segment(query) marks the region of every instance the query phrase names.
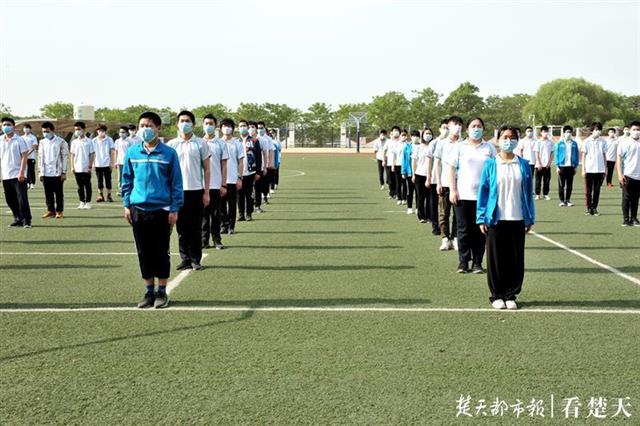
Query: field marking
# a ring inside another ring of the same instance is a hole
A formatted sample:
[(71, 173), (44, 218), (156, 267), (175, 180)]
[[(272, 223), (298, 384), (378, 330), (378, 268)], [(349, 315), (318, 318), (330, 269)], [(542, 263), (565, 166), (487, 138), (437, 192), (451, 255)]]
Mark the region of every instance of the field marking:
[[(569, 309), (552, 308), (548, 309), (532, 308), (522, 308), (515, 311), (503, 310), (498, 310), (491, 308), (432, 308), (369, 307), (304, 307), (296, 306), (264, 307), (238, 306), (171, 306), (162, 310), (169, 311), (214, 312), (328, 312), (355, 313), (362, 312), (366, 313), (375, 312), (408, 313), (503, 313), (511, 314), (522, 313), (533, 313), (590, 314), (640, 315), (640, 309)], [(0, 313), (50, 313), (128, 311), (159, 311), (157, 310), (144, 310), (131, 306), (116, 307), (66, 308), (0, 308)], [(172, 289), (173, 289), (187, 276), (190, 271), (182, 271), (174, 281), (181, 279)]]
[[(167, 294), (169, 294), (178, 287), (187, 276), (192, 272), (193, 272), (193, 269), (188, 269), (180, 272), (174, 279), (170, 280), (167, 284), (166, 290)], [(208, 253), (203, 253), (202, 256), (202, 260), (204, 260), (208, 255)]]
[(621, 271), (616, 268), (596, 260), (576, 250), (572, 249), (567, 246), (552, 239), (536, 232), (532, 231), (530, 233), (542, 240), (554, 245), (575, 255), (587, 261), (592, 264), (611, 272), (620, 277), (635, 284), (640, 286), (640, 279), (636, 278)]
[[(126, 256), (137, 255), (137, 252), (0, 252), (0, 256), (43, 256), (101, 256), (105, 255), (112, 256)], [(179, 255), (179, 253), (170, 253), (170, 255), (175, 256)], [(203, 259), (207, 254), (203, 254)]]
[(306, 173), (302, 171), (298, 170), (291, 169), (287, 169), (287, 171), (290, 171), (298, 173), (293, 175), (279, 176), (280, 178), (291, 177), (297, 177), (306, 175)]

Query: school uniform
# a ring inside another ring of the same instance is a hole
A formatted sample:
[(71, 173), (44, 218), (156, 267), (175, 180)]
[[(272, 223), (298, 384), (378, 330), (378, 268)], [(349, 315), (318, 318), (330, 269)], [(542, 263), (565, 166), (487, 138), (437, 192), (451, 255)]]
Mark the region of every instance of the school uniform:
[(560, 139), (554, 148), (554, 155), (556, 166), (559, 170), (558, 175), (558, 183), (559, 199), (561, 203), (569, 203), (571, 199), (574, 175), (579, 163), (579, 152), (578, 143), (573, 139), (567, 143), (564, 139)]
[(67, 174), (68, 160), (69, 150), (67, 142), (56, 134), (52, 139), (44, 138), (39, 142), (38, 158), (37, 162), (40, 176), (43, 178), (43, 183), (47, 208), (50, 213), (62, 213), (64, 210), (64, 203), (63, 182), (60, 177)]
[(490, 302), (500, 299), (505, 300), (515, 300), (521, 291), (524, 275), (525, 227), (533, 225), (535, 221), (535, 210), (532, 193), (532, 180), (529, 161), (516, 156), (511, 160), (504, 160), (499, 156), (486, 160), (481, 175), (477, 202), (476, 225), (484, 224), (488, 227), (487, 240), (487, 278), (490, 291)]
[(396, 175), (392, 169), (394, 165), (394, 157), (395, 147), (396, 143), (400, 143), (399, 140), (393, 139), (387, 139), (383, 146), (383, 155), (385, 155), (387, 182), (389, 189), (389, 197), (393, 198), (397, 198), (397, 190)]
[(35, 185), (36, 181), (35, 173), (36, 169), (37, 149), (38, 145), (38, 141), (36, 137), (31, 133), (27, 134), (23, 134), (22, 137), (25, 141), (28, 147), (31, 152), (29, 154), (27, 158), (27, 172), (26, 176), (28, 185)]
[(276, 189), (279, 183), (279, 172), (281, 161), (281, 144), (278, 140), (274, 140), (274, 149), (275, 147), (274, 156), (274, 168), (271, 181), (271, 189), (274, 190)]
[(210, 236), (211, 236), (215, 245), (222, 245), (221, 234), (221, 215), (220, 213), (222, 200), (220, 191), (222, 186), (227, 187), (226, 181), (222, 183), (222, 166), (227, 164), (229, 156), (228, 150), (226, 144), (220, 138), (205, 139), (211, 155), (210, 160), (210, 204), (204, 208), (201, 231), (201, 238), (202, 246), (205, 247), (209, 245)]
[(402, 174), (402, 164), (403, 152), (405, 144), (410, 143), (410, 142), (398, 140), (393, 146), (394, 150), (393, 155), (394, 172), (396, 184), (396, 193), (398, 200), (403, 201), (407, 201), (407, 191), (408, 189), (406, 180)]
[(408, 208), (411, 209), (413, 205), (413, 202), (415, 186), (412, 180), (413, 174), (411, 156), (412, 158), (412, 153), (415, 148), (413, 142), (406, 142), (403, 147), (401, 159), (402, 161), (401, 168), (401, 172), (402, 178), (405, 183), (406, 193), (405, 199)]
[(639, 227), (638, 218), (638, 208), (640, 196), (640, 139), (636, 140), (629, 137), (619, 141), (618, 151), (618, 155), (621, 159), (622, 172), (626, 182), (622, 186), (623, 191), (622, 198), (622, 208), (624, 223), (627, 224), (634, 222)]
[(414, 146), (411, 154), (411, 158), (416, 164), (416, 170), (414, 170), (415, 182), (415, 189), (417, 197), (416, 209), (418, 220), (430, 220), (431, 217), (429, 200), (431, 190), (425, 186), (428, 172), (427, 167), (428, 160), (431, 156), (431, 151), (430, 146), (426, 143), (421, 143), (418, 145)]
[(536, 156), (535, 183), (535, 193), (538, 197), (542, 194), (544, 196), (548, 196), (550, 189), (550, 184), (552, 156), (554, 147), (553, 141), (547, 138), (545, 139), (539, 139), (534, 146), (534, 152)]
[(261, 149), (263, 158), (262, 167), (264, 173), (258, 183), (260, 184), (262, 197), (268, 204), (269, 185), (273, 171), (273, 165), (269, 159), (273, 154), (275, 150), (272, 138), (266, 135), (257, 137)]
[(531, 171), (531, 175), (533, 175), (535, 170), (536, 158), (535, 153), (535, 149), (537, 142), (535, 139), (526, 137), (519, 140), (515, 151), (520, 154), (520, 158), (521, 157), (529, 162), (530, 167)]
[(201, 231), (204, 206), (203, 199), (205, 189), (204, 174), (204, 162), (211, 157), (208, 145), (204, 140), (192, 134), (190, 138), (186, 140), (181, 137), (174, 138), (167, 143), (168, 147), (173, 148), (177, 152), (181, 170), (184, 202), (179, 212), (176, 227), (179, 238), (179, 252), (183, 262), (200, 264), (202, 256)]
[(93, 140), (95, 154), (95, 158), (94, 165), (97, 177), (98, 188), (101, 193), (105, 187), (110, 192), (112, 188), (112, 174), (111, 170), (112, 152), (116, 147), (112, 138), (107, 135), (103, 140), (96, 136)]
[(260, 181), (256, 182), (255, 177), (260, 175), (260, 170), (262, 170), (262, 153), (261, 146), (257, 139), (248, 136), (242, 143), (245, 152), (242, 175), (242, 187), (238, 192), (238, 206), (240, 219), (244, 221), (246, 217), (251, 217), (254, 211), (254, 200), (251, 193), (255, 190), (255, 204), (258, 208), (261, 204), (259, 201), (262, 195)]
[(431, 220), (432, 232), (433, 235), (440, 235), (439, 214), (439, 196), (437, 190), (437, 185), (439, 181), (439, 177), (436, 171), (436, 167), (435, 154), (437, 151), (444, 138), (433, 140), (429, 143), (429, 156), (431, 160), (430, 180), (431, 186), (429, 190), (429, 198), (428, 202), (429, 208), (429, 219)]
[(121, 191), (122, 181), (122, 174), (125, 156), (127, 151), (129, 147), (137, 143), (142, 142), (128, 136), (124, 138), (120, 137), (115, 141), (114, 145), (116, 152), (116, 163), (118, 170), (118, 185), (119, 191)]
[(614, 137), (606, 140), (606, 147), (605, 145), (606, 153), (606, 163), (607, 167), (606, 180), (607, 186), (612, 186), (612, 181), (615, 168), (619, 140)]
[(373, 147), (376, 159), (377, 164), (378, 176), (380, 186), (384, 186), (385, 182), (384, 177), (385, 168), (383, 166), (384, 156), (383, 149), (384, 145), (384, 141), (379, 138), (373, 141)]
[(598, 207), (600, 194), (600, 189), (604, 181), (606, 169), (606, 141), (602, 138), (598, 138), (588, 137), (583, 144), (581, 150), (584, 154), (584, 162), (582, 166), (585, 173), (584, 181), (585, 195), (585, 206), (589, 213), (593, 214)]
[(11, 138), (4, 134), (0, 136), (0, 167), (2, 174), (2, 181), (6, 203), (9, 207), (13, 215), (14, 219), (13, 224), (22, 226), (31, 225), (32, 218), (28, 199), (27, 188), (27, 182), (24, 168), (22, 172), (24, 178), (23, 182), (19, 182), (20, 171), (22, 164), (23, 155), (28, 152), (31, 148), (24, 139), (14, 133)]
[(183, 187), (181, 171), (177, 151), (161, 143), (148, 150), (142, 142), (130, 148), (125, 156), (123, 173), (122, 196), (124, 207), (131, 209), (132, 228), (136, 245), (142, 279), (168, 279), (170, 274), (170, 241), (171, 227), (168, 221), (168, 213), (177, 213), (183, 205)]
[(245, 158), (245, 151), (241, 141), (235, 138), (225, 141), (229, 156), (227, 163), (227, 191), (226, 195), (222, 200), (221, 210), (222, 224), (222, 228), (221, 232), (224, 233), (235, 229), (237, 209), (237, 190), (236, 186), (239, 175), (241, 178), (242, 170), (238, 170), (239, 161)]
[[(456, 213), (450, 201), (450, 179), (445, 159), (449, 156), (450, 152), (455, 148), (456, 144), (461, 142), (461, 138), (454, 143), (449, 137), (441, 140), (433, 156), (441, 162), (441, 171), (438, 182), (442, 188), (442, 195), (438, 194), (438, 221), (441, 237), (451, 240), (457, 235), (457, 222)], [(453, 210), (452, 224), (450, 225), (451, 210)]]
[(80, 137), (72, 140), (70, 149), (70, 153), (74, 155), (72, 167), (78, 188), (79, 201), (82, 203), (87, 203), (91, 202), (92, 195), (91, 178), (91, 157), (95, 152), (94, 144), (92, 140), (86, 137)]

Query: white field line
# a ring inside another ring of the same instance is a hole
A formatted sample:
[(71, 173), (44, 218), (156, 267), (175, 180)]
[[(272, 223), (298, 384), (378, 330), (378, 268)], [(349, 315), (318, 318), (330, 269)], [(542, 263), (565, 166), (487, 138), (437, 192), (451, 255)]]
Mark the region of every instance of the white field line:
[[(0, 252), (0, 256), (44, 256), (56, 256), (54, 257), (63, 256), (135, 256), (138, 254), (135, 252)], [(178, 256), (180, 253), (171, 253), (172, 256)], [(203, 254), (203, 259), (204, 256), (209, 254)]]
[(292, 175), (290, 175), (280, 176), (280, 178), (296, 177), (303, 176), (307, 173), (304, 172), (299, 170), (287, 169), (287, 171), (296, 172), (296, 174)]
[[(166, 287), (167, 294), (169, 294), (178, 287), (181, 283), (193, 270), (192, 269), (188, 269), (180, 272), (174, 279), (170, 280), (167, 284), (167, 289)], [(208, 253), (203, 253), (202, 256), (202, 260), (204, 260), (208, 255)]]

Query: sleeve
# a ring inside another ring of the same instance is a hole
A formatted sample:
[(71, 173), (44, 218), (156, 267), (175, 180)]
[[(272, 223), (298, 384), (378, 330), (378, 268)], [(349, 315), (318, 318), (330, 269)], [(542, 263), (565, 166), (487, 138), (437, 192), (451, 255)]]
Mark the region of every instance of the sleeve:
[(113, 149), (115, 149), (115, 145), (114, 141), (110, 136), (109, 139), (110, 150)]
[(76, 148), (77, 144), (75, 143), (75, 139), (71, 141), (69, 152), (71, 154), (77, 155), (76, 154), (77, 149)]
[(244, 148), (240, 142), (238, 141), (236, 141), (237, 155), (237, 160), (239, 160), (245, 158), (245, 152)]
[(439, 142), (434, 146), (433, 151), (433, 156), (436, 158), (441, 160), (442, 158), (442, 151), (444, 143)]
[(203, 142), (200, 145), (200, 149), (201, 157), (203, 160), (203, 161), (211, 157), (211, 152), (209, 148), (209, 146), (205, 141), (201, 141)]
[(134, 173), (131, 165), (128, 151), (125, 155), (122, 174), (122, 181), (121, 190), (124, 208), (130, 208), (130, 197), (133, 186), (134, 177)]
[(24, 138), (20, 138), (20, 153), (23, 154), (26, 152), (30, 151), (31, 149), (28, 145), (28, 144)]
[(229, 157), (229, 153), (226, 144), (220, 144), (221, 154), (221, 159), (223, 160), (227, 160)]
[(96, 152), (95, 147), (96, 146), (92, 143), (90, 146), (90, 153), (92, 154)]
[(484, 164), (483, 169), (481, 175), (479, 187), (478, 191), (476, 213), (476, 224), (487, 224), (486, 211), (489, 197), (490, 187), (490, 165), (492, 162), (492, 160), (487, 160)]
[(170, 183), (169, 181), (171, 196), (171, 201), (170, 212), (175, 213), (179, 211), (184, 202), (184, 198), (182, 176), (177, 152), (172, 150), (171, 157)]
[(67, 174), (68, 163), (69, 151), (68, 144), (64, 139), (61, 143), (60, 148), (60, 154), (62, 158), (62, 174)]

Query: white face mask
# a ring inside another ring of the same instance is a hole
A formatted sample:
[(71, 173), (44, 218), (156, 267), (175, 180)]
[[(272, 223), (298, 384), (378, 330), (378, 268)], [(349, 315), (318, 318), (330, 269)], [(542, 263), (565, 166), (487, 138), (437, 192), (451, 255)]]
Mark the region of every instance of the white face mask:
[(461, 126), (457, 124), (452, 124), (448, 127), (451, 135), (458, 135), (459, 137), (461, 130)]
[(399, 132), (397, 131), (393, 131), (392, 133), (392, 137), (397, 138), (399, 137)]
[(600, 137), (601, 133), (601, 131), (599, 130), (594, 130), (592, 133), (593, 137), (596, 138)]
[(432, 134), (428, 133), (430, 134), (425, 133), (423, 136), (423, 140), (428, 143), (429, 142), (431, 141), (433, 137)]
[(640, 130), (631, 130), (630, 133), (630, 137), (635, 140), (636, 140), (640, 139)]
[(625, 131), (623, 132), (625, 136), (629, 136), (630, 135), (630, 131), (629, 129), (625, 129), (627, 130), (623, 130)]
[(233, 131), (231, 127), (223, 126), (222, 129), (222, 133), (225, 135), (231, 135)]
[(526, 132), (527, 139), (528, 138), (532, 138), (533, 136), (533, 131), (530, 130)]
[(74, 136), (77, 138), (81, 137), (83, 135), (83, 131), (81, 130), (75, 130), (74, 132)]
[(27, 128), (24, 128), (23, 130), (24, 134), (29, 134), (31, 133), (31, 129)]
[(572, 133), (568, 132), (565, 132), (564, 135), (564, 140), (566, 141), (570, 141), (572, 138)]

